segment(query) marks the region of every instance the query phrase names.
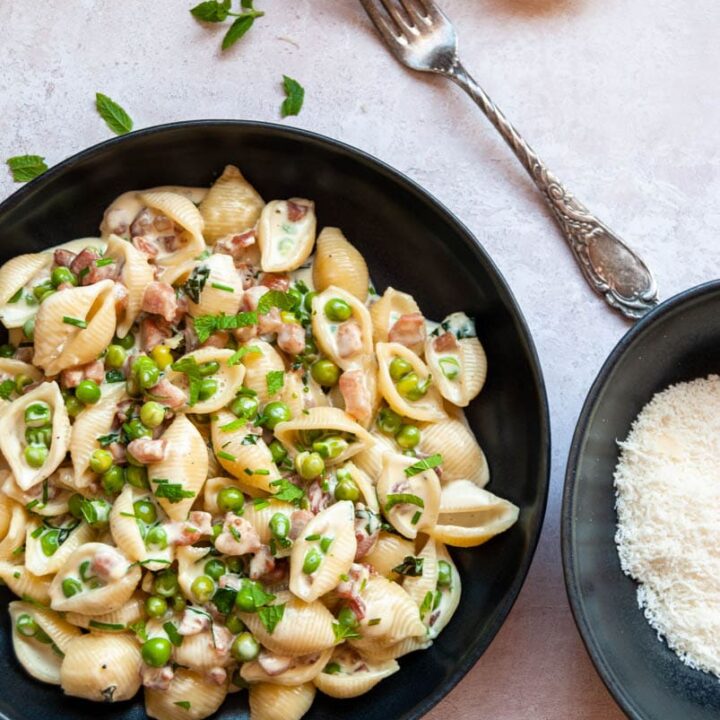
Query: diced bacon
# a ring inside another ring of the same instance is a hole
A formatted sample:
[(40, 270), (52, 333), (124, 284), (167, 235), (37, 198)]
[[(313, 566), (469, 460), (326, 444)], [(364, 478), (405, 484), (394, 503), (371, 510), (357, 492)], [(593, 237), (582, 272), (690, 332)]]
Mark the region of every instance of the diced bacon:
[(184, 244), (178, 234), (168, 234), (162, 236), (158, 238), (158, 241), (165, 250), (167, 252), (173, 252), (177, 250)]
[(332, 499), (329, 494), (324, 492), (318, 480), (314, 481), (308, 486), (306, 491), (311, 511), (316, 514), (328, 507)]
[(77, 387), (79, 385), (83, 378), (84, 373), (82, 367), (77, 367), (73, 368), (68, 368), (62, 371), (60, 375), (60, 384), (64, 387), (68, 389)]
[(303, 327), (296, 323), (283, 323), (278, 331), (277, 340), (278, 347), (285, 352), (292, 355), (296, 355), (302, 353), (305, 347), (305, 331)]
[(200, 345), (204, 348), (208, 347), (225, 348), (227, 344), (229, 337), (229, 333), (222, 331), (211, 334), (207, 340)]
[(372, 397), (371, 392), (368, 386), (365, 372), (357, 368), (343, 372), (339, 380), (339, 388), (345, 404), (345, 411), (363, 424), (370, 420), (372, 413)]
[(255, 280), (257, 275), (257, 271), (255, 266), (249, 263), (244, 262), (240, 263), (235, 262), (235, 266), (243, 284), (243, 289), (246, 290), (255, 285)]
[(291, 525), (289, 536), (291, 540), (297, 539), (302, 531), (314, 516), (313, 513), (308, 510), (294, 510), (290, 517)]
[(289, 221), (294, 223), (303, 219), (307, 213), (313, 206), (313, 202), (303, 201), (300, 202), (296, 199), (287, 200), (287, 212)]
[(127, 239), (126, 234), (130, 228), (126, 222), (119, 222), (115, 227), (111, 229), (111, 233)]
[(168, 526), (167, 531), (169, 541), (179, 546), (186, 546), (191, 545), (199, 541), (204, 536), (209, 536), (212, 532), (212, 517), (209, 513), (202, 511), (191, 511), (187, 520), (173, 522)]
[(231, 234), (218, 239), (213, 248), (213, 252), (232, 256), (237, 267), (238, 262), (246, 260), (249, 254), (249, 249), (256, 250), (255, 243), (255, 230), (250, 230), (245, 232), (237, 234)]
[(74, 286), (70, 283), (66, 282), (62, 282), (57, 286), (56, 290), (59, 292), (65, 290), (72, 289)]
[(105, 379), (105, 371), (103, 362), (100, 360), (95, 360), (83, 366), (84, 378), (93, 380), (100, 385)]
[(373, 550), (378, 539), (380, 530), (379, 524), (372, 533), (368, 533), (367, 524), (367, 519), (358, 516), (355, 520), (355, 535), (357, 544), (355, 557), (355, 561), (359, 561)]
[(294, 658), (287, 656), (281, 656), (264, 649), (259, 655), (257, 659), (260, 666), (268, 676), (274, 677), (283, 673), (290, 669), (294, 663)]
[(77, 276), (81, 271), (94, 265), (95, 261), (99, 258), (99, 253), (93, 248), (85, 248), (74, 258), (70, 266), (71, 271)]
[(126, 447), (117, 442), (113, 442), (107, 448), (111, 453), (113, 457), (113, 461), (117, 464), (122, 464), (126, 462), (127, 458)]
[(178, 630), (180, 635), (187, 636), (198, 634), (208, 628), (210, 624), (210, 619), (207, 615), (190, 610), (185, 608)]
[(236, 556), (251, 553), (255, 553), (263, 546), (256, 530), (247, 520), (229, 511), (225, 517), (222, 531), (215, 540), (215, 546), (219, 553)]
[(154, 230), (153, 224), (154, 214), (150, 209), (146, 207), (141, 210), (135, 218), (130, 227), (131, 235), (143, 235)]
[(55, 265), (65, 267), (70, 267), (72, 263), (76, 256), (75, 253), (63, 248), (59, 248), (54, 251), (53, 259)]
[(213, 623), (211, 629), (214, 648), (217, 654), (221, 656), (227, 655), (234, 640), (234, 636), (224, 625), (217, 623)]
[(91, 379), (100, 385), (104, 380), (105, 374), (103, 361), (96, 360), (81, 366), (77, 366), (63, 370), (60, 375), (60, 382), (63, 387), (68, 388), (74, 388), (78, 386), (83, 379)]
[(92, 559), (90, 569), (92, 573), (103, 580), (107, 581), (121, 577), (126, 573), (128, 565), (127, 560), (118, 552), (112, 548), (106, 548), (98, 551)]
[(134, 403), (131, 399), (127, 399), (120, 402), (116, 405), (115, 421), (119, 425), (126, 422), (131, 416), (129, 411), (130, 411), (134, 404)]
[(260, 284), (272, 290), (275, 290), (285, 292), (289, 289), (290, 279), (289, 275), (286, 273), (264, 273)]
[(172, 383), (167, 379), (163, 378), (157, 384), (150, 388), (148, 392), (160, 402), (175, 410), (179, 409), (185, 405), (188, 399), (186, 393), (180, 388)]
[(153, 439), (146, 437), (142, 437), (131, 441), (127, 447), (127, 451), (140, 463), (145, 464), (158, 463), (165, 459), (167, 447), (167, 441), (160, 439)]
[(82, 277), (81, 282), (82, 285), (91, 285), (106, 279), (116, 280), (119, 275), (120, 271), (120, 265), (116, 262), (105, 264), (98, 267), (97, 263), (95, 261), (88, 266), (89, 272)]
[(115, 299), (115, 308), (117, 314), (121, 314), (127, 307), (129, 299), (129, 294), (127, 289), (121, 282), (116, 282), (113, 288), (113, 292)]
[(178, 306), (174, 288), (169, 284), (164, 282), (152, 281), (145, 289), (142, 304), (142, 310), (148, 313), (159, 315), (164, 318), (167, 322), (173, 322)]
[(219, 686), (224, 685), (227, 679), (227, 671), (222, 667), (218, 666), (214, 667), (207, 671), (206, 676), (209, 681), (214, 684)]
[(423, 346), (426, 337), (425, 320), (421, 313), (416, 312), (401, 315), (389, 330), (388, 338), (390, 342), (397, 342), (417, 352)]
[(153, 240), (140, 235), (132, 238), (132, 243), (135, 248), (144, 254), (149, 258), (155, 258), (159, 253), (159, 245)]
[(258, 577), (262, 578), (263, 583), (267, 586), (279, 585), (284, 586), (279, 589), (287, 589), (287, 579), (289, 575), (289, 564), (286, 558), (279, 558), (274, 560), (274, 567)]
[(23, 346), (17, 348), (15, 352), (14, 357), (18, 360), (29, 363), (31, 362), (34, 354), (34, 350), (32, 346)]
[(182, 332), (183, 334), (186, 353), (194, 351), (200, 345), (194, 327), (192, 323), (186, 323)]
[(450, 332), (446, 332), (433, 340), (433, 347), (438, 352), (447, 352), (459, 349), (459, 344), (454, 334)]
[(258, 332), (262, 335), (276, 333), (280, 331), (284, 324), (281, 318), (280, 311), (277, 307), (272, 307), (268, 313), (258, 315)]
[(249, 575), (251, 579), (258, 579), (265, 576), (275, 569), (275, 560), (271, 554), (268, 546), (262, 545), (252, 558), (249, 565)]
[(356, 354), (362, 349), (362, 332), (359, 324), (353, 320), (349, 320), (339, 325), (337, 332), (337, 345), (338, 353), (341, 358), (346, 358)]
[(143, 664), (141, 668), (142, 686), (152, 689), (165, 691), (169, 689), (171, 683), (174, 677), (174, 672), (170, 666), (165, 666), (160, 668), (156, 668)]
[(268, 287), (261, 285), (257, 285), (246, 290), (243, 296), (243, 308), (247, 311), (253, 311), (257, 310), (258, 304), (261, 297), (269, 291)]
[(257, 325), (252, 325), (245, 327), (236, 329), (232, 331), (233, 336), (238, 342), (243, 343), (248, 341), (258, 336), (258, 329)]
[(169, 324), (163, 318), (159, 317), (144, 317), (140, 324), (140, 331), (142, 350), (149, 351), (161, 344), (172, 336), (172, 333)]
[(242, 581), (239, 577), (229, 574), (225, 574), (218, 579), (218, 584), (220, 588), (228, 588), (234, 590), (239, 590)]
[(365, 603), (361, 596), (361, 588), (369, 577), (369, 571), (367, 566), (357, 563), (353, 563), (347, 574), (348, 580), (341, 581), (336, 588), (336, 594), (340, 597), (348, 600), (348, 604), (360, 621), (365, 617), (366, 607)]
[(176, 326), (180, 322), (187, 313), (189, 309), (189, 301), (186, 295), (182, 293), (176, 296), (176, 302), (177, 302), (175, 314), (172, 321)]
[(173, 221), (165, 215), (156, 215), (153, 220), (152, 224), (155, 230), (159, 232), (165, 232), (173, 229), (174, 225)]

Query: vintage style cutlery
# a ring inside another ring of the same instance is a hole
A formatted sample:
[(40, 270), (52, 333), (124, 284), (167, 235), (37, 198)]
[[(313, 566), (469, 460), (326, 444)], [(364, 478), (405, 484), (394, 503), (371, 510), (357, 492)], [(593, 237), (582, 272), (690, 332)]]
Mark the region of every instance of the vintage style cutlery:
[(398, 60), (411, 69), (439, 74), (451, 79), (467, 92), (506, 141), (546, 199), (589, 285), (613, 307), (629, 318), (640, 318), (659, 302), (655, 280), (645, 263), (622, 240), (572, 196), (546, 166), (462, 65), (457, 54), (457, 39), (454, 26), (432, 0), (359, 0), (387, 45)]

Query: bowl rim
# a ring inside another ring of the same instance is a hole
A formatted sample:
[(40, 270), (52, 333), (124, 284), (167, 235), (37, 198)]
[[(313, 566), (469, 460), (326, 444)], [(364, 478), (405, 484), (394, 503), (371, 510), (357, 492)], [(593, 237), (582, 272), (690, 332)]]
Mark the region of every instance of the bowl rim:
[(133, 138), (159, 135), (180, 130), (201, 130), (210, 127), (229, 127), (261, 130), (272, 134), (296, 139), (343, 153), (397, 183), (412, 195), (429, 205), (445, 224), (449, 225), (478, 256), (478, 260), (485, 263), (495, 281), (498, 293), (512, 317), (518, 333), (525, 341), (531, 371), (537, 390), (540, 419), (539, 436), (540, 456), (537, 471), (538, 481), (538, 518), (530, 528), (528, 550), (519, 566), (516, 578), (509, 588), (505, 601), (496, 606), (494, 614), (495, 620), (487, 626), (486, 640), (478, 645), (466, 659), (455, 668), (448, 681), (397, 720), (417, 720), (435, 706), (460, 682), (486, 651), (505, 622), (523, 587), (535, 554), (544, 523), (548, 502), (551, 466), (551, 430), (548, 399), (542, 368), (534, 341), (522, 310), (507, 281), (487, 251), (466, 225), (449, 209), (421, 185), (384, 161), (348, 143), (302, 128), (264, 121), (228, 119), (195, 119), (154, 125), (96, 143), (69, 156), (12, 193), (0, 203), (0, 219), (28, 196), (40, 191), (45, 183), (60, 175), (77, 163), (116, 145), (121, 145)]
[[(575, 501), (577, 486), (577, 473), (582, 454), (580, 449), (586, 437), (591, 416), (596, 409), (600, 394), (607, 387), (610, 376), (618, 364), (632, 349), (635, 342), (665, 317), (697, 299), (720, 290), (720, 280), (712, 280), (679, 292), (661, 303), (639, 320), (621, 337), (603, 363), (587, 394), (577, 421), (567, 461), (561, 509), (561, 554), (566, 593), (574, 621), (588, 654), (603, 683), (625, 714), (633, 720), (646, 720), (621, 682), (613, 672), (611, 664), (607, 662), (596, 641), (592, 626), (585, 615), (583, 594), (579, 586), (576, 562), (578, 554), (574, 540), (574, 519), (571, 512)], [(638, 621), (643, 618), (639, 612)]]

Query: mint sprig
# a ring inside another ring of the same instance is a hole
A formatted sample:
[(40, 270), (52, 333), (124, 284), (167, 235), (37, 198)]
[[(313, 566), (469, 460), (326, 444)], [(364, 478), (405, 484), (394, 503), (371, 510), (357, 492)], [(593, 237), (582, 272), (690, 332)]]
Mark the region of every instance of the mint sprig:
[(305, 91), (302, 85), (288, 76), (283, 75), (283, 86), (286, 96), (281, 106), (281, 115), (283, 118), (289, 116), (294, 116), (298, 115), (303, 105)]
[(241, 12), (237, 13), (231, 11), (232, 4), (230, 0), (206, 0), (189, 10), (198, 21), (212, 23), (222, 23), (230, 17), (235, 18), (223, 38), (221, 45), (223, 51), (227, 50), (233, 46), (250, 30), (256, 19), (263, 16), (265, 12), (256, 10), (253, 6), (253, 0), (241, 0)]
[(130, 132), (133, 128), (133, 121), (125, 110), (118, 104), (106, 95), (98, 92), (96, 95), (96, 109), (107, 125), (115, 134), (122, 135)]

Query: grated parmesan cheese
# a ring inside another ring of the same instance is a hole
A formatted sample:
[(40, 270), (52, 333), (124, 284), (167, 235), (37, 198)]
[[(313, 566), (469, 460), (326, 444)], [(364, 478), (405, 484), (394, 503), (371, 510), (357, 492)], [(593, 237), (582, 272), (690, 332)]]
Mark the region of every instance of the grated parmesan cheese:
[(614, 476), (618, 524), (615, 538), (623, 571), (639, 583), (637, 594), (638, 603), (649, 623), (687, 665), (720, 676), (720, 377), (712, 375), (707, 378), (675, 385), (654, 396), (637, 417), (626, 440), (620, 444), (621, 454)]

